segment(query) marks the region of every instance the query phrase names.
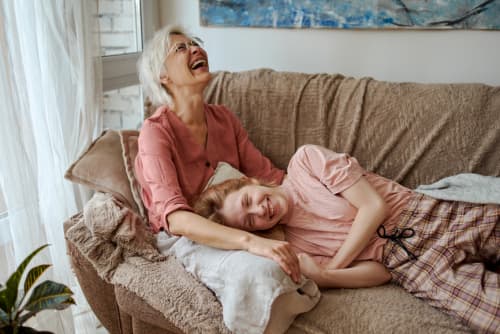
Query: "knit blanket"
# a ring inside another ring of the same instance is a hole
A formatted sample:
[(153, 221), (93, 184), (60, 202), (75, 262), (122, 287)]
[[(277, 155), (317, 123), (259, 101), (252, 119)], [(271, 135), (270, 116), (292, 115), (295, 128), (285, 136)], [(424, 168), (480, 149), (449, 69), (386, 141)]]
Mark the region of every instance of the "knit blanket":
[(152, 233), (144, 227), (142, 220), (128, 208), (124, 206), (110, 194), (97, 192), (86, 205), (82, 213), (76, 215), (71, 219), (75, 222), (66, 233), (66, 238), (73, 242), (93, 265), (100, 277), (110, 283), (116, 269), (126, 258), (138, 256), (152, 262), (162, 261), (166, 259), (165, 255), (160, 254), (155, 245), (155, 239)]
[(487, 203), (500, 204), (500, 177), (487, 176), (471, 173), (463, 173), (444, 178), (434, 183), (427, 185), (420, 185), (415, 190), (419, 192), (435, 198), (446, 200), (485, 204)]

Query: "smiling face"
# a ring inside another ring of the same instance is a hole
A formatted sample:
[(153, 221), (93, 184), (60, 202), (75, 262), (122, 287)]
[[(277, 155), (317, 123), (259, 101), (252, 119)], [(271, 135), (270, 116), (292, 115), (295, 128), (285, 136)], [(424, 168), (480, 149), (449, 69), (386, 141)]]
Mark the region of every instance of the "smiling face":
[(200, 86), (204, 88), (210, 79), (210, 76), (207, 53), (196, 41), (184, 35), (178, 34), (172, 34), (169, 38), (169, 47), (165, 61), (165, 66), (167, 73), (161, 77), (161, 83), (166, 86), (169, 90), (175, 92), (179, 88), (189, 86)]
[(218, 212), (223, 218), (226, 225), (249, 231), (265, 230), (271, 228), (280, 222), (283, 217), (288, 211), (288, 202), (285, 194), (277, 187), (270, 187), (254, 184), (250, 184), (228, 194), (223, 203), (222, 207)]

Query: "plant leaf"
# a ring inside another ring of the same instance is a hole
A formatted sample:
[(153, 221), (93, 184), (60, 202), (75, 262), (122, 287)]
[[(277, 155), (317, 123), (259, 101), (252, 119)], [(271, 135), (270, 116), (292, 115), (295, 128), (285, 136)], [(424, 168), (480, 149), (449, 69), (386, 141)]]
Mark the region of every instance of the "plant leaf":
[(42, 250), (50, 244), (45, 244), (35, 250), (25, 258), (23, 262), (18, 266), (16, 270), (9, 278), (6, 283), (6, 288), (7, 286), (4, 306), (9, 310), (5, 310), (8, 312), (14, 307), (18, 294), (19, 283), (22, 276), (27, 266), (34, 256), (38, 254)]
[(3, 312), (10, 313), (12, 309), (13, 308), (8, 306), (7, 295), (7, 289), (2, 289), (4, 290), (0, 290), (0, 310), (5, 311)]
[[(72, 305), (77, 304), (71, 296), (67, 296), (65, 301), (62, 302), (58, 304), (55, 304), (53, 308), (52, 306), (51, 309), (60, 310), (62, 310)], [(24, 314), (18, 319), (18, 323), (22, 324), (23, 323), (27, 320), (42, 310), (33, 310), (35, 311), (31, 311)], [(44, 309), (48, 309), (50, 308), (46, 308)]]
[(0, 328), (4, 326), (9, 324), (9, 317), (7, 313), (4, 310), (0, 309)]
[(45, 264), (34, 267), (30, 270), (27, 275), (24, 284), (24, 292), (27, 293), (31, 288), (36, 281), (51, 265), (49, 264)]
[(35, 287), (29, 299), (23, 309), (31, 311), (34, 314), (42, 310), (49, 309), (63, 309), (74, 303), (74, 300), (70, 297), (74, 294), (66, 285), (47, 280)]

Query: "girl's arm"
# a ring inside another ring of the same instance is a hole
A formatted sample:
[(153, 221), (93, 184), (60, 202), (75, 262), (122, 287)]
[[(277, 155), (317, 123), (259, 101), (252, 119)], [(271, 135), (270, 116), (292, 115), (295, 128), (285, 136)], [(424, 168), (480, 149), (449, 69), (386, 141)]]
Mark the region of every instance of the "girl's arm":
[(181, 235), (195, 242), (216, 248), (231, 250), (245, 250), (253, 254), (269, 258), (277, 262), (284, 271), (297, 283), (300, 281), (300, 270), (297, 256), (291, 248), (288, 242), (263, 238), (245, 231), (228, 227), (211, 221), (192, 212), (184, 210), (178, 210), (169, 214), (167, 217), (170, 233), (177, 235)]
[(354, 206), (358, 209), (357, 213), (347, 238), (331, 261), (326, 266), (331, 269), (340, 269), (348, 267), (357, 256), (361, 253), (375, 233), (377, 229), (384, 220), (386, 216), (387, 206), (385, 202), (372, 185), (362, 176), (357, 183), (340, 193), (340, 194)]
[(391, 275), (385, 267), (385, 266), (378, 262), (372, 261), (359, 261), (361, 262), (356, 262), (350, 267), (342, 269), (331, 269), (325, 268), (323, 273), (324, 281), (317, 282), (318, 285), (323, 288), (364, 288), (377, 286), (389, 282), (391, 279)]
[(352, 266), (342, 269), (331, 269), (318, 266), (311, 257), (305, 254), (299, 254), (301, 270), (306, 276), (312, 279), (322, 288), (363, 288), (381, 285), (391, 280), (391, 275), (382, 263), (372, 261), (364, 261), (354, 262)]

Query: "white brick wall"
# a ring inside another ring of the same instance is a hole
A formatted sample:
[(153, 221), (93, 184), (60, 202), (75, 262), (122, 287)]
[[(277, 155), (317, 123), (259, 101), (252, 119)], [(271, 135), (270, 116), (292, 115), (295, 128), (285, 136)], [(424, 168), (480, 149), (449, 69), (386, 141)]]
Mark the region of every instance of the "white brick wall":
[[(138, 51), (137, 39), (136, 36), (141, 33), (136, 31), (135, 0), (99, 0), (99, 19), (100, 27), (101, 55), (113, 55), (136, 52)], [(142, 123), (142, 114), (143, 110), (142, 103), (142, 99), (139, 86), (132, 86), (104, 93), (104, 127), (116, 129), (138, 129)]]
[(137, 85), (103, 93), (104, 95), (104, 125), (106, 128), (121, 129), (139, 129), (142, 123), (143, 116), (142, 99), (139, 85)]

